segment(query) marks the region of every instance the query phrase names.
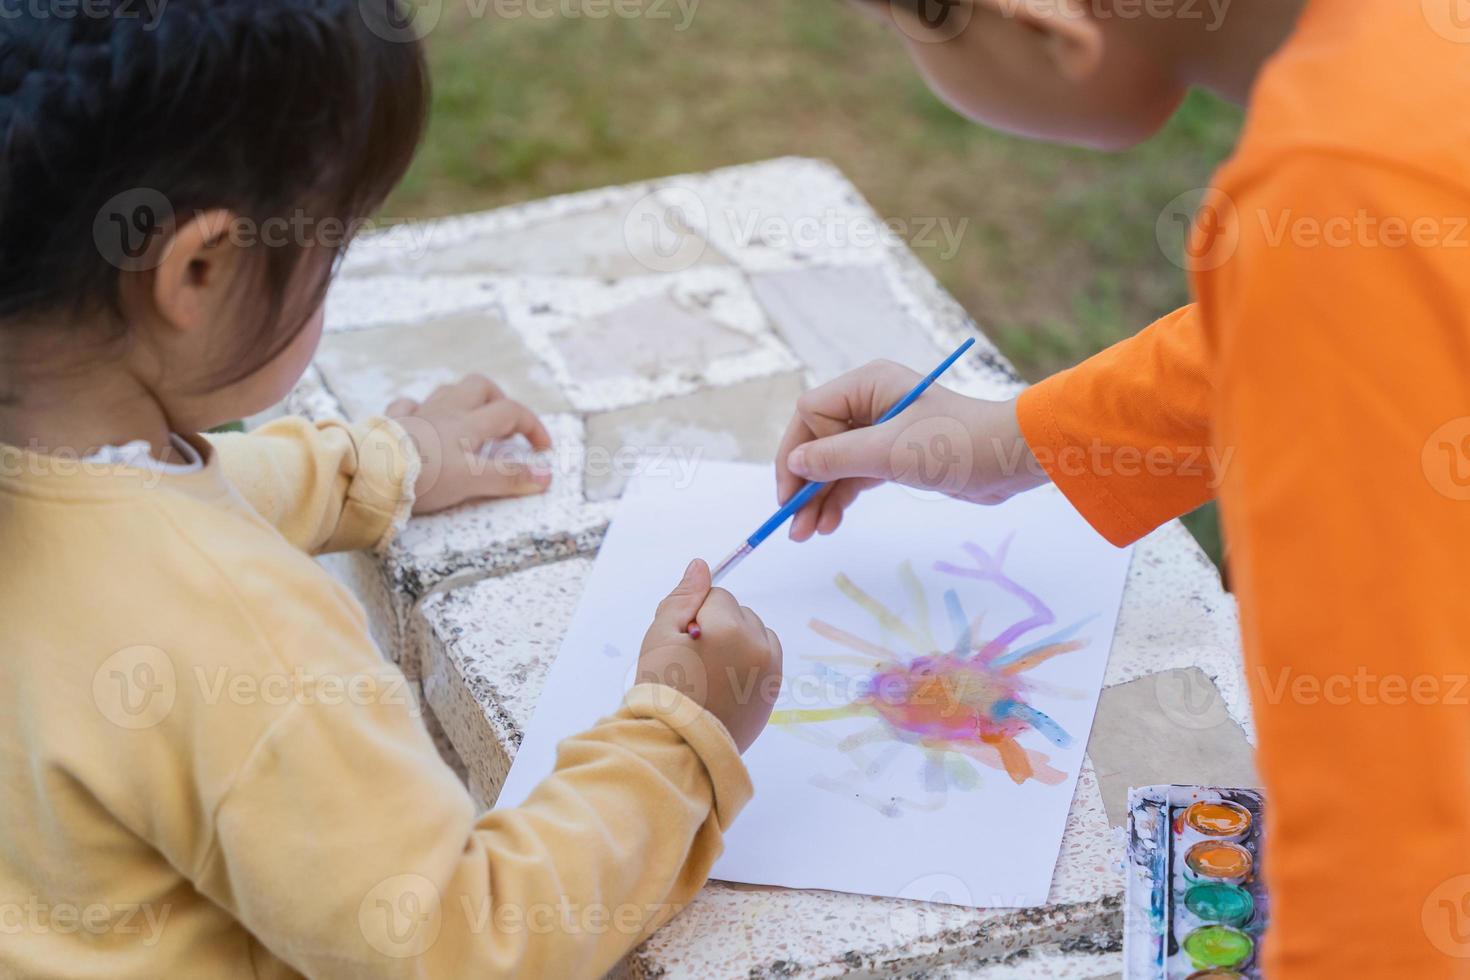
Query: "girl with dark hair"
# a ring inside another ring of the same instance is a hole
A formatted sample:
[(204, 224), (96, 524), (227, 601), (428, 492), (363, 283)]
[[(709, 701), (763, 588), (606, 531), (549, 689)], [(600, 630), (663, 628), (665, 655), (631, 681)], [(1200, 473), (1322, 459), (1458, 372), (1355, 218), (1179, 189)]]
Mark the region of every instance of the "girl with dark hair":
[(540, 492), (552, 475), (526, 467), (471, 465), (485, 443), (516, 434), (549, 449), (545, 427), (485, 378), (472, 377), (361, 426), (283, 418), (253, 433), (205, 438), (199, 432), (274, 405), (299, 379), (320, 337), (324, 293), (345, 243), (406, 170), (424, 122), (427, 82), (418, 43), (399, 38), (389, 4), (347, 0), (169, 0), (155, 9), (122, 0), (37, 0), (0, 9), (0, 527), (6, 561), (0, 613), (8, 635), (0, 669), (0, 967), (5, 976), (599, 976), (698, 890), (751, 786), (739, 756), (765, 723), (770, 703), (735, 691), (769, 692), (779, 669), (779, 641), (695, 564), (658, 611), (641, 651), (639, 681), (613, 716), (562, 746), (556, 769), (522, 807), (482, 814), (434, 750), (401, 673), (373, 648), (362, 609), (309, 555), (384, 544), (406, 516), (478, 497)]

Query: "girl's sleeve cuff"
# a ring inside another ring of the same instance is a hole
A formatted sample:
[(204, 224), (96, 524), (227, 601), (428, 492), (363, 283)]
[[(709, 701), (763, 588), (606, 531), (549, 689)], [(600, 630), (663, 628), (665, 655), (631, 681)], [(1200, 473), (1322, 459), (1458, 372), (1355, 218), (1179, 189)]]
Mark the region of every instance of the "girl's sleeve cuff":
[(624, 698), (623, 711), (636, 718), (660, 720), (678, 733), (702, 761), (710, 777), (714, 792), (715, 815), (722, 832), (727, 829), (754, 794), (748, 771), (737, 747), (725, 726), (711, 713), (677, 690), (661, 684), (645, 683), (634, 686)]
[(416, 448), (404, 429), (392, 420), (376, 416), (352, 428), (357, 452), (357, 467), (348, 490), (343, 522), (363, 522), (364, 538), (373, 542), (373, 550), (381, 552), (405, 526), (415, 501), (415, 486), (421, 471), (422, 464)]

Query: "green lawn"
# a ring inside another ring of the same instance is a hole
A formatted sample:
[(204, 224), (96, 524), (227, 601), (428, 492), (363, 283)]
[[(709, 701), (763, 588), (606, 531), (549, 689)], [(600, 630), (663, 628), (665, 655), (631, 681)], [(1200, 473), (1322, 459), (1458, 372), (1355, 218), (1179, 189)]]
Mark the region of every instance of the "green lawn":
[[(965, 222), (961, 247), (952, 255), (939, 245), (915, 249), (1027, 376), (1034, 379), (1076, 362), (1188, 300), (1185, 276), (1156, 243), (1155, 221), (1169, 201), (1201, 185), (1228, 152), (1240, 125), (1239, 110), (1196, 94), (1160, 136), (1127, 154), (1110, 155), (1023, 142), (970, 125), (929, 94), (885, 30), (835, 0), (743, 0), (698, 3), (687, 22), (677, 2), (643, 0), (665, 18), (474, 17), (495, 4), (446, 0), (444, 19), (428, 39), (436, 90), (428, 139), (406, 182), (383, 209), (390, 220), (478, 209), (558, 193), (794, 153), (829, 158), (848, 175), (884, 217)], [(1190, 522), (1212, 553), (1219, 554), (1212, 512)]]

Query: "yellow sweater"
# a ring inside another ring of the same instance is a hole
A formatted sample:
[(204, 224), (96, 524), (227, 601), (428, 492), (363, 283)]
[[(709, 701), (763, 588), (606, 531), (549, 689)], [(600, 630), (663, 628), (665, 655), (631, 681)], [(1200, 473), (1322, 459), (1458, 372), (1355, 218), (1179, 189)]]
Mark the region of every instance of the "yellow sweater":
[(358, 428), (286, 418), (253, 433), (198, 441), (207, 461), (201, 473), (167, 475), (0, 449), (0, 538), (4, 551), (0, 676), (0, 976), (148, 977), (598, 976), (696, 893), (721, 847), (722, 833), (752, 793), (738, 751), (719, 721), (666, 688), (637, 686), (614, 715), (561, 745), (555, 771), (522, 807), (481, 814), (434, 751), (402, 674), (374, 650), (360, 605), (308, 556), (383, 543), (410, 502), (412, 460), (396, 425), (379, 421)]

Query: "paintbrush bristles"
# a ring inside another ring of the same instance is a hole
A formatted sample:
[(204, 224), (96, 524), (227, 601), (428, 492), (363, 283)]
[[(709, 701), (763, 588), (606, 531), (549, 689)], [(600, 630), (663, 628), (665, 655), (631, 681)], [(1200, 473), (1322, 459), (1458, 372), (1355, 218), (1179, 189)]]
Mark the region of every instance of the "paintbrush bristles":
[(752, 551), (751, 545), (744, 543), (716, 566), (712, 573), (712, 584), (716, 585)]

